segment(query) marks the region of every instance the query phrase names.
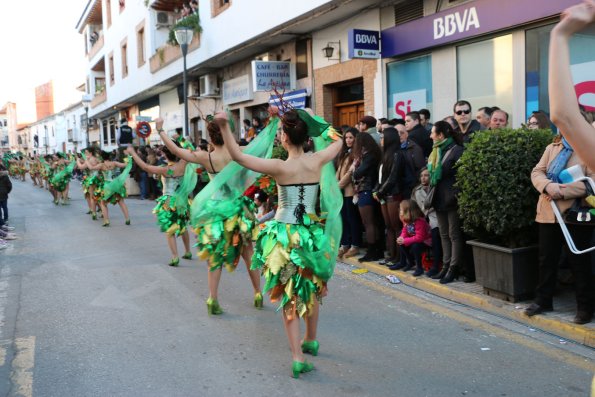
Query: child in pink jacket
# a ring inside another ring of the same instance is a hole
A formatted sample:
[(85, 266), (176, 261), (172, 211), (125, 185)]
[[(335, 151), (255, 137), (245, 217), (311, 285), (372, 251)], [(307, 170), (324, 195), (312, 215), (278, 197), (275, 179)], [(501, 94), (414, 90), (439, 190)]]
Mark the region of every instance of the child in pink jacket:
[(388, 267), (392, 270), (401, 269), (406, 272), (415, 266), (415, 270), (413, 276), (417, 277), (424, 273), (422, 263), (422, 254), (427, 248), (431, 246), (431, 229), (421, 210), (414, 200), (403, 200), (400, 204), (400, 216), (403, 226), (401, 234), (396, 241), (400, 249), (400, 263)]

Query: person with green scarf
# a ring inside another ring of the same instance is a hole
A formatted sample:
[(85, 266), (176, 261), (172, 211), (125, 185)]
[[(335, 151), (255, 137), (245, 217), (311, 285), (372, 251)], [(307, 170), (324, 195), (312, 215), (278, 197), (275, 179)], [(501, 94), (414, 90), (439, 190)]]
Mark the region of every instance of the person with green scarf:
[[(231, 132), (226, 113), (220, 113), (215, 116), (215, 122), (219, 125), (225, 144), (232, 158), (243, 167), (273, 177), (279, 189), (279, 205), (274, 219), (267, 222), (257, 237), (251, 269), (261, 269), (266, 281), (264, 291), (269, 292), (271, 301), (279, 303), (292, 356), (292, 376), (299, 379), (300, 374), (310, 371), (315, 367), (304, 359), (304, 353), (318, 355), (319, 344), (316, 336), (320, 301), (327, 291), (326, 285), (332, 275), (341, 237), (340, 210), (343, 199), (331, 161), (339, 154), (343, 144), (337, 133), (325, 122), (301, 109), (296, 110), (290, 109), (281, 116), (282, 125), (281, 142), (288, 153), (287, 160), (262, 158), (248, 154), (240, 149)], [(304, 145), (312, 136), (316, 150), (314, 153), (304, 153)], [(302, 340), (300, 336), (300, 317), (306, 321), (306, 331)], [(316, 207), (319, 189), (321, 214), (317, 214)]]
[(450, 124), (444, 121), (438, 121), (433, 126), (430, 137), (433, 141), (433, 148), (428, 160), (428, 169), (430, 176), (430, 186), (434, 189), (433, 200), (430, 204), (436, 212), (443, 250), (443, 267), (441, 272), (431, 278), (439, 279), (442, 284), (450, 283), (458, 276), (463, 264), (464, 242), (460, 219), (458, 213), (458, 203), (457, 196), (458, 190), (455, 186), (456, 180), (456, 164), (463, 152), (462, 137), (459, 133), (455, 132)]

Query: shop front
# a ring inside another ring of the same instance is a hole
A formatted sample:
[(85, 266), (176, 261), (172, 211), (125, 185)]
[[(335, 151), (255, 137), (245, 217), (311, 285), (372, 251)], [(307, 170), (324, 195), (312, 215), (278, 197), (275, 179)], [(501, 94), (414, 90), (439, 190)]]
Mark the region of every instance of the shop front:
[[(387, 98), (387, 114), (391, 117), (402, 118), (408, 111), (426, 108), (432, 111), (434, 121), (452, 114), (452, 106), (459, 99), (469, 100), (474, 110), (486, 106), (497, 106), (511, 114), (510, 126), (519, 127), (533, 111), (540, 110), (549, 113), (547, 81), (549, 34), (564, 9), (578, 2), (575, 0), (565, 0), (541, 2), (537, 5), (531, 0), (476, 0), (406, 23), (382, 30), (382, 53), (386, 66)], [(572, 39), (571, 50), (571, 61), (579, 102), (586, 106), (595, 106), (592, 102), (595, 92), (595, 53), (589, 49), (595, 48), (595, 29), (581, 33)]]

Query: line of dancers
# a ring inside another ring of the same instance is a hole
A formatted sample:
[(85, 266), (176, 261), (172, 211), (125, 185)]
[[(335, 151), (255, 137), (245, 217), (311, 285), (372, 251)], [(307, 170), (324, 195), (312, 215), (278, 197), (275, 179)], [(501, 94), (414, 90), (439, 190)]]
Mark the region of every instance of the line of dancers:
[[(28, 166), (33, 182), (50, 190), (55, 204), (68, 204), (68, 187), (75, 167), (83, 173), (83, 190), (91, 217), (95, 220), (100, 208), (105, 228), (110, 225), (108, 204), (119, 204), (128, 226), (130, 219), (125, 201), (126, 195), (125, 182), (133, 161), (144, 171), (161, 177), (163, 193), (153, 211), (160, 229), (166, 236), (171, 255), (170, 266), (179, 266), (177, 238), (181, 237), (184, 247), (183, 259), (192, 259), (188, 227), (195, 232), (198, 257), (207, 260), (209, 296), (206, 302), (208, 315), (219, 315), (224, 312), (219, 302), (218, 288), (223, 268), (233, 273), (242, 257), (253, 289), (253, 306), (263, 308), (263, 292), (268, 293), (272, 302), (278, 302), (292, 355), (291, 375), (296, 378), (315, 367), (305, 359), (303, 354), (317, 355), (320, 347), (317, 337), (319, 306), (327, 292), (327, 283), (332, 276), (341, 235), (340, 212), (342, 198), (331, 162), (343, 146), (339, 134), (320, 118), (302, 110), (272, 108), (269, 124), (248, 146), (240, 148), (232, 134), (227, 115), (222, 112), (208, 119), (207, 128), (210, 139), (210, 150), (196, 150), (187, 143), (171, 139), (162, 129), (163, 119), (156, 119), (156, 127), (165, 146), (162, 151), (168, 161), (163, 167), (146, 164), (131, 145), (123, 151), (129, 157), (124, 161), (116, 161), (115, 155), (90, 147), (78, 156), (56, 155), (35, 159)], [(264, 173), (275, 181), (278, 191), (278, 208), (274, 218), (259, 226), (255, 214), (255, 203), (244, 193)], [(190, 195), (196, 185), (198, 167), (207, 171), (211, 181), (191, 200)], [(286, 160), (270, 158), (276, 138), (289, 154)], [(310, 139), (314, 142), (315, 151), (306, 153), (303, 148)], [(305, 333), (301, 338), (300, 317), (305, 321)], [(123, 170), (119, 177), (112, 177), (116, 167)], [(265, 289), (261, 292), (261, 273), (265, 278)]]

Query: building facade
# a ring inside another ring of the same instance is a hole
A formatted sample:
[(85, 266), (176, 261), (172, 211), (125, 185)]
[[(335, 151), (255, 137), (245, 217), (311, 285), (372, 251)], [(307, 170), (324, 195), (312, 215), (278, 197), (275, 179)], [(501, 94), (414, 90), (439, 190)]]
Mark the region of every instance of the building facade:
[[(135, 1), (89, 0), (77, 26), (84, 40), (88, 66), (86, 90), (92, 97), (88, 115), (97, 129), (99, 144), (106, 149), (115, 148), (118, 123), (124, 117), (133, 128), (139, 120), (151, 120), (159, 116), (165, 119), (165, 129), (182, 131), (184, 124), (184, 100), (188, 100), (189, 135), (196, 140), (205, 136), (204, 117), (224, 108), (231, 110), (239, 134), (242, 120), (267, 117), (267, 107), (280, 94), (295, 107), (310, 107), (335, 125), (353, 125), (364, 115), (402, 119), (407, 111), (428, 108), (436, 120), (452, 114), (452, 105), (459, 99), (467, 99), (475, 110), (483, 106), (498, 106), (511, 114), (511, 126), (518, 127), (533, 110), (549, 110), (547, 86), (547, 56), (549, 32), (558, 19), (561, 11), (579, 0), (547, 1), (536, 8), (532, 0), (391, 0), (305, 0), (297, 2), (260, 1), (258, 7), (248, 0), (215, 0), (199, 2), (201, 32), (196, 32), (187, 54), (188, 91), (184, 92), (182, 84), (183, 64), (180, 47), (168, 43), (171, 29), (180, 21), (183, 1), (169, 0)], [(571, 56), (581, 104), (588, 106), (593, 94), (592, 83), (595, 79), (594, 54), (585, 49), (593, 46), (594, 32), (585, 32), (573, 39)]]

